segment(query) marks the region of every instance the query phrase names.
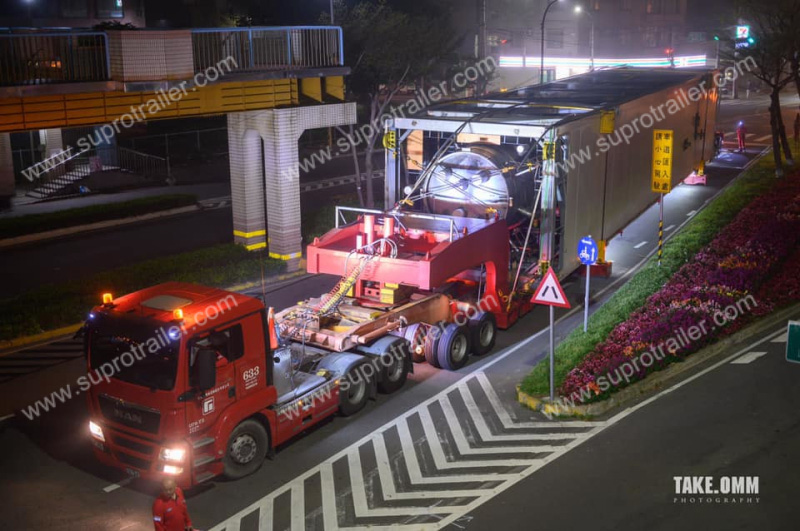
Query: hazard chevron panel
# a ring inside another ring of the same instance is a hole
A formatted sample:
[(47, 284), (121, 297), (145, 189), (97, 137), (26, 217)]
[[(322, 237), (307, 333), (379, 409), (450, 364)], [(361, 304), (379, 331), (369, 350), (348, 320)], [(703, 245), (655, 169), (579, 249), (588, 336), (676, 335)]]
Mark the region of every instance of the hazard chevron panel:
[(605, 422), (573, 421), (518, 421), (503, 405), (485, 373), (480, 372), (467, 377), (315, 467), (214, 527), (212, 531), (239, 531), (244, 528), (265, 531), (282, 529), (301, 530), (418, 530), (439, 529), (457, 521), (482, 504), (606, 428)]

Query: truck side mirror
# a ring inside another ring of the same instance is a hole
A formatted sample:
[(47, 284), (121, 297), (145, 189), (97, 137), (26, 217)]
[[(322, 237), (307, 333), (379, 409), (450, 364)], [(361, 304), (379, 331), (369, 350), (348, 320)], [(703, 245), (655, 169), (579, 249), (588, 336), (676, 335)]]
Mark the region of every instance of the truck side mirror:
[(214, 350), (206, 349), (200, 349), (197, 353), (195, 364), (197, 388), (201, 391), (205, 391), (213, 388), (216, 382), (216, 365), (217, 355)]

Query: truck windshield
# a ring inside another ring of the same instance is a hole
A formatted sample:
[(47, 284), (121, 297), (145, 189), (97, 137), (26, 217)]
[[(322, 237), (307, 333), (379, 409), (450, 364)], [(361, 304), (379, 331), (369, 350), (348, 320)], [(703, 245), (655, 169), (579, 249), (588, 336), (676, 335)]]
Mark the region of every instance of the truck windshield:
[[(174, 388), (178, 364), (179, 341), (166, 342), (163, 335), (159, 335), (149, 327), (131, 326), (110, 326), (106, 324), (89, 328), (89, 365), (92, 370), (98, 370), (104, 363), (112, 366), (101, 373), (112, 372), (112, 378), (153, 389), (170, 390)], [(126, 355), (122, 356), (129, 352), (133, 357)]]

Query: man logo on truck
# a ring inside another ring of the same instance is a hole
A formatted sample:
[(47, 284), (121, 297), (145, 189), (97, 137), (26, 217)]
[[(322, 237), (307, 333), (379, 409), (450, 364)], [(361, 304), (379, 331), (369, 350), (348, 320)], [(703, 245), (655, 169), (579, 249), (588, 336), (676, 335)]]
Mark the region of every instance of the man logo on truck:
[(141, 425), (143, 422), (142, 416), (140, 415), (120, 410), (115, 408), (113, 411), (115, 417), (120, 419), (131, 423), (135, 423)]

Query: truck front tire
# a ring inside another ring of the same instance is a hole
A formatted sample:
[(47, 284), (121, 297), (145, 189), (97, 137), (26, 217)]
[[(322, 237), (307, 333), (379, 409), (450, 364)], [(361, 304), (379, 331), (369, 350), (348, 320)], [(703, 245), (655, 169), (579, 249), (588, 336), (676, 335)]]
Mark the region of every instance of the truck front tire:
[(266, 457), (269, 446), (269, 437), (263, 425), (256, 420), (248, 419), (239, 424), (234, 430), (229, 437), (223, 462), (225, 476), (231, 479), (239, 479), (255, 472), (261, 465)]

